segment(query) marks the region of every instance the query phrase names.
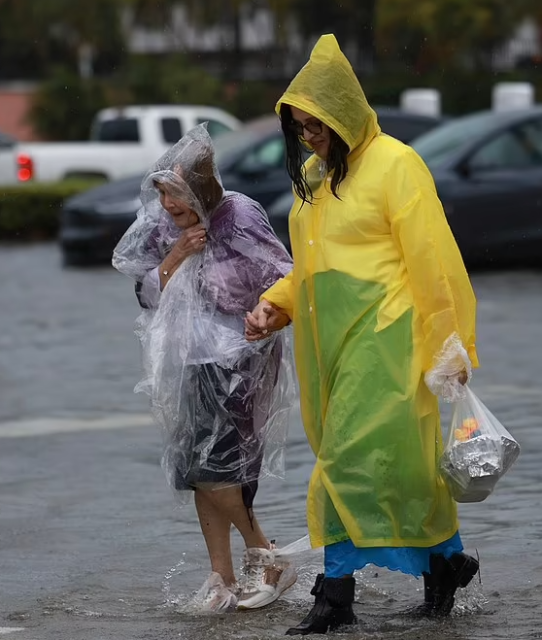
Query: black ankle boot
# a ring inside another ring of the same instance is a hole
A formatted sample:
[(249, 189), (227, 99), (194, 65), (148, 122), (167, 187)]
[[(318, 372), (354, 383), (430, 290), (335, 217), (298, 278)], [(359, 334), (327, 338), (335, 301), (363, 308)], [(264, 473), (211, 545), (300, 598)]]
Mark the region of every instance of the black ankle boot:
[(424, 589), (424, 603), (409, 610), (410, 614), (417, 617), (429, 617), (432, 615), (434, 604), (434, 587), (432, 575), (425, 572), (423, 573)]
[(454, 568), (458, 587), (465, 588), (479, 571), (479, 561), (472, 557), (462, 552), (454, 554), (450, 559), (450, 562)]
[(352, 606), (354, 600), (355, 584), (355, 578), (324, 578), (324, 574), (319, 574), (311, 593), (315, 598), (315, 603), (311, 611), (297, 627), (290, 628), (285, 635), (325, 634), (329, 630), (334, 630), (343, 625), (354, 625), (357, 621)]
[(410, 614), (419, 617), (443, 617), (449, 615), (453, 607), (457, 588), (465, 588), (480, 569), (478, 561), (464, 553), (456, 553), (447, 560), (441, 555), (431, 555), (430, 560), (431, 574), (423, 573), (424, 585), (424, 603), (410, 610)]
[(477, 560), (463, 553), (456, 553), (449, 559), (445, 559), (443, 554), (431, 555), (430, 560), (431, 575), (433, 580), (433, 606), (431, 615), (435, 617), (444, 617), (449, 615), (453, 609), (455, 598), (455, 593), (457, 589), (466, 587), (479, 570), (479, 564)]

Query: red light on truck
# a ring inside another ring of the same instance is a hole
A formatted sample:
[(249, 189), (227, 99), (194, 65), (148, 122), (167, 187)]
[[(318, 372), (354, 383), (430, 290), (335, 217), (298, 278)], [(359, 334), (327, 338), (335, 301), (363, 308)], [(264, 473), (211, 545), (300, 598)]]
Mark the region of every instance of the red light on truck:
[(20, 154), (17, 159), (18, 169), (17, 175), (20, 182), (25, 182), (30, 180), (33, 178), (34, 170), (33, 163), (32, 159), (28, 155)]

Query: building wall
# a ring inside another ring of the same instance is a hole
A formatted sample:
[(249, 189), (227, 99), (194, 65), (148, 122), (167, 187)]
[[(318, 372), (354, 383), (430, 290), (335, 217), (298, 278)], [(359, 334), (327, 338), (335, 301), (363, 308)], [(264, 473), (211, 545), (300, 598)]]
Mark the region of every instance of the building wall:
[(32, 127), (26, 120), (32, 103), (33, 95), (36, 89), (34, 84), (14, 84), (0, 85), (0, 130), (5, 133), (21, 141), (33, 141), (39, 139)]

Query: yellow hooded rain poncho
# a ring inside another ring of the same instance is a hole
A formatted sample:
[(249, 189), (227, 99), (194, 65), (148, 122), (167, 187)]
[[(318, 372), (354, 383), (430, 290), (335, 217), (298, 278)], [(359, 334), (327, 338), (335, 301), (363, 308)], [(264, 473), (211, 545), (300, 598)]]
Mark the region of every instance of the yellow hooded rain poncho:
[(309, 532), (314, 547), (351, 539), (356, 547), (430, 547), (449, 539), (458, 529), (455, 504), (437, 467), (442, 447), (437, 398), (425, 387), (424, 376), (448, 337), (457, 333), (476, 367), (475, 334), (475, 298), (459, 252), (445, 217), (428, 168), (411, 148), (382, 133), (348, 60), (342, 53), (333, 35), (322, 36), (304, 68), (298, 73), (279, 103), (301, 108), (333, 129), (349, 146), (347, 178), (339, 185), (339, 200), (330, 191), (331, 176), (321, 177), (319, 158), (312, 156), (306, 164), (307, 178), (315, 196), (311, 205), (296, 198), (290, 217), (290, 231), (295, 269), (262, 296), (287, 312), (293, 321), (302, 414), (306, 433), (317, 459), (308, 490), (307, 508)]

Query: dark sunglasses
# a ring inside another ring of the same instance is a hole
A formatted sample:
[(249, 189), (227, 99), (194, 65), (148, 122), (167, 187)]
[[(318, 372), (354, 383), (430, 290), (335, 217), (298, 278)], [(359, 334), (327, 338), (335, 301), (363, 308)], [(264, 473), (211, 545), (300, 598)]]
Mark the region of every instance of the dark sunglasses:
[(289, 125), (290, 129), (299, 137), (304, 137), (305, 130), (311, 134), (318, 135), (322, 133), (323, 129), (323, 123), (318, 120), (313, 120), (309, 121), (304, 124), (298, 121), (292, 120)]

